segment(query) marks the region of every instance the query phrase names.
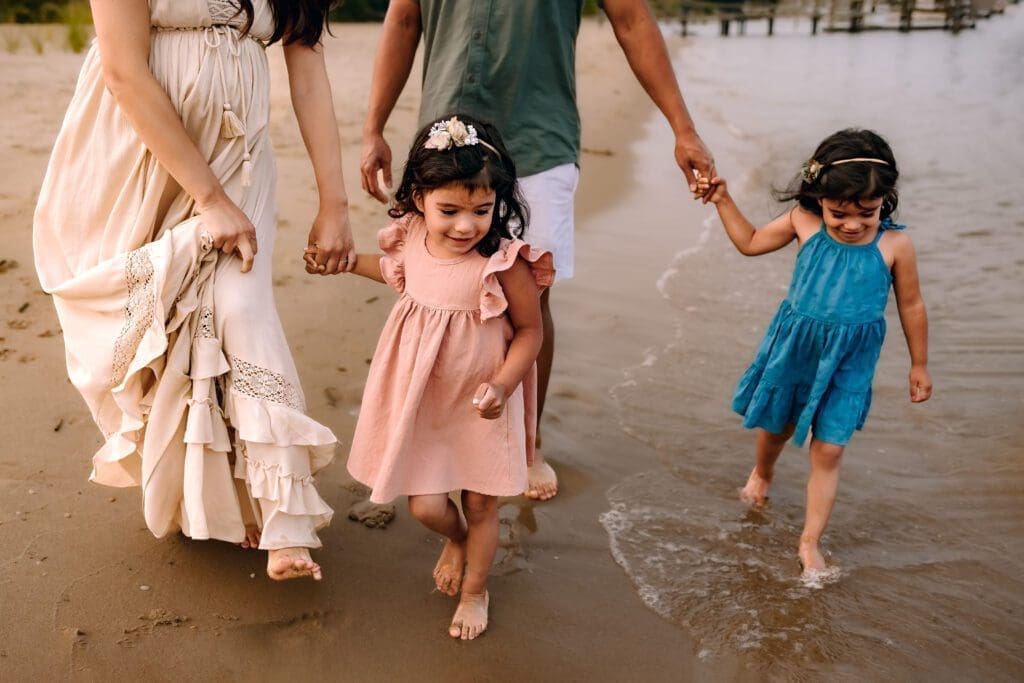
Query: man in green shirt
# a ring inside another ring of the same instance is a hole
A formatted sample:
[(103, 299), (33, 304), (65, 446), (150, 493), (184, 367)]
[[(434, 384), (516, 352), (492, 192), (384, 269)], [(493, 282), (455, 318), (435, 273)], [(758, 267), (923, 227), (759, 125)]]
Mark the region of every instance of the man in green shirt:
[[(495, 124), (515, 162), (531, 217), (527, 241), (554, 253), (557, 282), (573, 276), (573, 200), (577, 184), (580, 147), (580, 126), (575, 87), (575, 45), (585, 0), (391, 0), (376, 55), (368, 111), (363, 133), (362, 188), (384, 203), (389, 199), (380, 184), (390, 188), (392, 153), (383, 136), (383, 128), (410, 74), (421, 35), (425, 44), (420, 125), (450, 113), (465, 113)], [(675, 158), (692, 192), (696, 189), (694, 171), (713, 176), (713, 159), (698, 135), (681, 94), (662, 35), (645, 0), (604, 0), (603, 7), (635, 76), (672, 127), (675, 137)], [(538, 417), (542, 414), (554, 352), (554, 328), (547, 289), (541, 299), (545, 338), (538, 360)], [(525, 496), (546, 501), (557, 493), (557, 476), (541, 454), (540, 437)]]

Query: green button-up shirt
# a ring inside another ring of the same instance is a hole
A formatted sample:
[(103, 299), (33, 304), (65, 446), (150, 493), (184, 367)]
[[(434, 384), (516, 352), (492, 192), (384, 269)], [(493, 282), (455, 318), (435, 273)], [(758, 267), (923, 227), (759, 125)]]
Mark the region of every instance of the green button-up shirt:
[(522, 176), (537, 173), (565, 163), (579, 163), (580, 126), (575, 87), (575, 46), (584, 0), (419, 0), (425, 47), (420, 125), (450, 113), (462, 112), (496, 125)]

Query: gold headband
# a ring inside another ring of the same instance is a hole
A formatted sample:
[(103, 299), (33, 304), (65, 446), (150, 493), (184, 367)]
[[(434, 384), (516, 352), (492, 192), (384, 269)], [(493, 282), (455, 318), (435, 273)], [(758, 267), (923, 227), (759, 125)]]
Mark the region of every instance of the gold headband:
[(874, 163), (888, 166), (890, 163), (882, 159), (862, 157), (851, 158), (843, 159), (824, 164), (813, 159), (803, 164), (802, 169), (802, 177), (808, 183), (813, 183), (819, 176), (822, 171), (829, 167), (847, 163), (858, 162)]

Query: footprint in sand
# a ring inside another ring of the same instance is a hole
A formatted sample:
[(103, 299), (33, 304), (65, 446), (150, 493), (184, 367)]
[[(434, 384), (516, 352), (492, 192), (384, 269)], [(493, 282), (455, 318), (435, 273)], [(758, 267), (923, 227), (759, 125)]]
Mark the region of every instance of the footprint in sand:
[(396, 513), (396, 507), (392, 504), (375, 504), (368, 500), (364, 500), (356, 503), (351, 506), (348, 512), (349, 519), (360, 523), (369, 528), (385, 528), (394, 520)]

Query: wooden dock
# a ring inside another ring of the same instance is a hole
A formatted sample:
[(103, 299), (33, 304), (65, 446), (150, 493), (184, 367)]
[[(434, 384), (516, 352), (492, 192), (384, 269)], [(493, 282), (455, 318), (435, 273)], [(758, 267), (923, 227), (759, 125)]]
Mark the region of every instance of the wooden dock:
[[(871, 30), (897, 30), (903, 32), (918, 30), (947, 30), (957, 33), (966, 28), (973, 28), (977, 20), (1001, 13), (1005, 9), (1007, 0), (889, 0), (883, 3), (876, 0), (681, 0), (679, 12), (682, 34), (688, 35), (690, 24), (716, 22), (720, 27), (720, 35), (727, 36), (735, 25), (737, 35), (745, 35), (748, 22), (765, 22), (768, 36), (774, 35), (776, 18), (809, 18), (811, 35), (816, 35), (819, 31), (832, 32), (857, 32)], [(1016, 4), (1020, 0), (1009, 0)]]

